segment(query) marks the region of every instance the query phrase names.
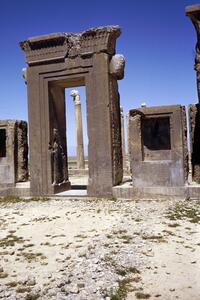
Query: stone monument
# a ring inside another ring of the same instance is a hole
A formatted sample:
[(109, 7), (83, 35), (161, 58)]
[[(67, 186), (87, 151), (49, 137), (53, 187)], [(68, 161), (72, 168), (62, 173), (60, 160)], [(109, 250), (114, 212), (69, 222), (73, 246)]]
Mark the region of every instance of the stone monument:
[(139, 188), (150, 187), (179, 187), (184, 186), (187, 181), (188, 169), (187, 135), (186, 119), (185, 114), (185, 108), (179, 105), (168, 106), (147, 107), (129, 110), (129, 141), (133, 187)]
[[(121, 32), (119, 26), (108, 26), (92, 28), (80, 33), (57, 33), (29, 38), (19, 44), (25, 53), (27, 66), (25, 74), (28, 92), (29, 120), (30, 166), (30, 189), (32, 195), (41, 195), (52, 194), (70, 189), (70, 184), (68, 180), (65, 103), (65, 96), (64, 89), (86, 85), (88, 140), (89, 138), (88, 157), (89, 178), (87, 190), (89, 196), (112, 196), (112, 187), (122, 182), (123, 175), (120, 118), (120, 103), (117, 80), (123, 79), (125, 62), (123, 56), (115, 54), (116, 39), (120, 36)], [(55, 154), (55, 131), (59, 138), (56, 146), (63, 155), (59, 155), (63, 168), (57, 166), (54, 160)], [(65, 176), (55, 181), (55, 169), (64, 170)]]
[[(190, 104), (188, 113), (189, 115), (190, 140), (191, 161), (192, 173), (192, 180), (198, 183), (200, 183), (200, 131), (200, 121), (199, 104)], [(185, 12), (186, 10), (186, 15), (190, 18), (194, 26), (196, 33), (197, 38), (196, 47), (196, 53), (194, 65), (194, 68), (196, 72), (197, 90), (198, 96), (198, 100), (200, 103), (200, 4), (195, 5), (187, 6)]]
[(28, 180), (28, 154), (27, 131), (27, 122), (23, 121), (13, 120), (0, 120), (0, 188), (8, 187), (12, 187), (16, 185), (14, 184), (18, 182), (23, 182)]
[(120, 109), (121, 117), (121, 134), (122, 144), (122, 148), (123, 164), (123, 169), (126, 169), (126, 157), (125, 142), (125, 138), (124, 123), (124, 114), (122, 106)]
[(200, 4), (195, 5), (187, 6), (185, 12), (186, 10), (186, 15), (190, 18), (194, 26), (196, 33), (197, 37), (196, 48), (196, 52), (194, 68), (196, 72), (197, 76), (197, 87), (199, 102), (200, 100)]

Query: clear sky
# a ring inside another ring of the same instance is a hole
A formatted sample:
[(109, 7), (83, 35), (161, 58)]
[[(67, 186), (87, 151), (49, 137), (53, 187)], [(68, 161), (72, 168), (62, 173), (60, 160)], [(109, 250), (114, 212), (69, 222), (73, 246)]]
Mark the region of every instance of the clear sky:
[[(130, 108), (139, 107), (143, 101), (148, 105), (187, 104), (197, 102), (196, 81), (195, 73), (193, 69), (194, 62), (196, 37), (191, 21), (185, 15), (185, 6), (198, 3), (197, 1), (183, 0), (105, 0), (78, 0), (74, 1), (64, 0), (0, 0), (0, 35), (1, 41), (0, 54), (0, 119), (14, 118), (27, 120), (27, 101), (26, 88), (21, 75), (21, 70), (25, 65), (25, 59), (24, 54), (20, 48), (18, 42), (32, 36), (46, 34), (54, 32), (79, 32), (91, 27), (106, 25), (119, 25), (123, 31), (117, 42), (117, 53), (123, 54), (126, 59), (125, 78), (119, 82), (119, 89), (121, 97), (121, 103), (126, 114)], [(72, 150), (75, 145), (74, 124), (69, 124), (68, 143)], [(73, 109), (72, 102), (67, 109), (71, 112)], [(70, 118), (70, 113), (68, 113), (68, 122), (74, 123)], [(81, 89), (82, 98), (85, 102), (84, 95)], [(85, 110), (83, 103), (83, 111)]]

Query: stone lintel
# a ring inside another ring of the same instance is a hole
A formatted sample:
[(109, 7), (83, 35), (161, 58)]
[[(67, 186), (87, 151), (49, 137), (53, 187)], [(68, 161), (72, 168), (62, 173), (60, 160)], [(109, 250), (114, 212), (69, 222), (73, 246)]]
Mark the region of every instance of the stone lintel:
[(30, 67), (32, 65), (36, 65), (45, 64), (51, 62), (57, 62), (64, 61), (66, 57), (72, 58), (79, 56), (91, 56), (95, 53), (103, 52), (111, 55), (115, 54), (115, 44), (116, 40), (120, 35), (121, 31), (119, 26), (107, 26), (101, 27), (91, 28), (85, 31), (78, 33), (56, 33), (45, 35), (28, 38), (28, 39), (19, 43), (22, 50), (25, 51), (26, 57), (26, 61)]

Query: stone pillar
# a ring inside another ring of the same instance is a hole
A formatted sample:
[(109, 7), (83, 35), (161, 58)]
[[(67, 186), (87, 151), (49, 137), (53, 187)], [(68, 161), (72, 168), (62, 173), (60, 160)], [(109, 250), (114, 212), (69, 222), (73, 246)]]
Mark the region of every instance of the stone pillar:
[(125, 142), (125, 138), (124, 123), (124, 114), (123, 109), (124, 108), (120, 107), (121, 124), (121, 135), (122, 145), (122, 149), (123, 165), (123, 169), (126, 169), (126, 157)]
[[(200, 115), (199, 104), (190, 104), (189, 107), (189, 114), (190, 136), (190, 161), (189, 165), (191, 166), (192, 180), (196, 182), (196, 183), (200, 183), (200, 152), (199, 154), (200, 146), (200, 121), (199, 117)], [(196, 47), (196, 54), (195, 59), (194, 68), (196, 72), (196, 78), (197, 86), (198, 100), (200, 103), (200, 5), (199, 4), (195, 5), (187, 6), (185, 10), (187, 16), (189, 17), (193, 24), (195, 29), (197, 38)], [(191, 176), (190, 175), (189, 180), (191, 180)]]
[(187, 6), (185, 11), (187, 16), (190, 18), (195, 28), (197, 37), (196, 48), (196, 52), (194, 68), (196, 72), (197, 76), (197, 88), (199, 103), (200, 101), (200, 5), (199, 4), (195, 5)]
[(200, 105), (198, 104), (190, 104), (188, 109), (189, 121), (190, 142), (190, 150), (191, 162), (192, 176), (192, 180), (199, 184), (200, 182), (200, 154), (199, 156), (200, 150)]
[(82, 119), (81, 104), (80, 99), (80, 95), (78, 91), (76, 90), (72, 90), (70, 94), (73, 98), (75, 110), (75, 114), (76, 130), (76, 139), (77, 143), (76, 147), (77, 153), (77, 168), (80, 169), (85, 169), (84, 153), (83, 136)]
[(128, 157), (127, 168), (130, 173), (130, 160), (131, 162), (130, 157), (130, 141), (129, 126), (129, 118), (130, 116), (129, 111), (126, 116), (126, 122), (127, 136), (128, 151)]

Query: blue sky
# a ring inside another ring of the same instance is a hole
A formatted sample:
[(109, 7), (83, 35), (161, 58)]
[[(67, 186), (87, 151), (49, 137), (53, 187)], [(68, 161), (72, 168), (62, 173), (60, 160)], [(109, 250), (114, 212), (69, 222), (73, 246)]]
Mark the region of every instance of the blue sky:
[[(1, 39), (0, 58), (0, 119), (10, 118), (27, 119), (27, 100), (26, 89), (21, 74), (21, 70), (25, 65), (24, 54), (18, 46), (18, 42), (32, 36), (56, 32), (79, 32), (91, 27), (106, 25), (119, 25), (122, 30), (122, 34), (117, 41), (117, 53), (123, 54), (126, 59), (125, 78), (119, 82), (119, 89), (121, 97), (121, 102), (126, 114), (130, 108), (139, 107), (143, 101), (148, 105), (187, 104), (197, 102), (196, 81), (195, 73), (193, 69), (194, 62), (196, 37), (194, 29), (188, 17), (185, 16), (185, 6), (197, 3), (197, 1), (177, 0), (123, 0), (106, 0), (79, 0), (75, 1), (59, 0), (0, 0), (0, 35)], [(75, 146), (74, 121), (70, 116), (73, 108), (72, 98), (68, 108), (68, 128), (70, 128), (68, 135), (68, 143), (71, 149)], [(82, 88), (81, 93), (84, 102), (84, 94)], [(85, 110), (83, 102), (83, 112)]]

